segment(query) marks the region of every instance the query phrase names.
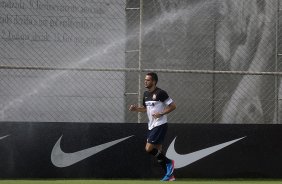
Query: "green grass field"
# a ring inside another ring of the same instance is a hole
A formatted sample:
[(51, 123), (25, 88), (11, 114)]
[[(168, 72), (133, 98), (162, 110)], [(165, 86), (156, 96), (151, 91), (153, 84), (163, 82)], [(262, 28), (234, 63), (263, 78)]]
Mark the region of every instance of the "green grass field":
[[(0, 180), (0, 184), (156, 184), (163, 183), (157, 180)], [(193, 180), (189, 179), (185, 180), (184, 179), (180, 179), (176, 181), (173, 182), (180, 184), (188, 183), (191, 184), (282, 184), (282, 180), (244, 180), (240, 179), (236, 180), (237, 179), (231, 180), (216, 180), (212, 179), (208, 180), (209, 179), (201, 180)]]

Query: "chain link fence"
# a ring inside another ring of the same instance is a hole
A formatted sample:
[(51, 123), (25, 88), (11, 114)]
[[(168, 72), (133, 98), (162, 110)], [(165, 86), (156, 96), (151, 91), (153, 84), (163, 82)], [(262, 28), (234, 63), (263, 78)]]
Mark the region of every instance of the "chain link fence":
[(0, 0), (0, 121), (69, 122), (111, 122), (115, 123), (132, 122), (147, 122), (147, 115), (127, 111), (130, 104), (141, 104), (144, 90), (143, 82), (146, 72), (156, 71), (159, 76), (158, 86), (166, 91), (177, 104), (177, 110), (169, 114), (169, 122), (174, 123), (264, 123), (268, 124), (281, 123), (281, 102), (282, 88), (280, 84), (280, 63), (282, 55), (281, 38), (282, 13), (281, 0), (110, 0)]

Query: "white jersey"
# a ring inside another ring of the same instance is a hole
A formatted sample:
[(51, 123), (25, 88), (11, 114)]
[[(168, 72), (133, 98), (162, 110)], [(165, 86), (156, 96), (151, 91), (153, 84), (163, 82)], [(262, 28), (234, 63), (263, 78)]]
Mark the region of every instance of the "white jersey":
[(149, 120), (148, 125), (148, 129), (150, 130), (157, 126), (167, 123), (167, 117), (168, 116), (164, 115), (159, 118), (154, 118), (152, 115), (155, 113), (162, 113), (164, 110), (166, 106), (170, 105), (173, 101), (168, 95), (167, 92), (159, 88), (156, 88), (153, 92), (145, 91), (144, 93), (143, 100), (143, 104), (145, 108), (146, 106), (148, 118)]

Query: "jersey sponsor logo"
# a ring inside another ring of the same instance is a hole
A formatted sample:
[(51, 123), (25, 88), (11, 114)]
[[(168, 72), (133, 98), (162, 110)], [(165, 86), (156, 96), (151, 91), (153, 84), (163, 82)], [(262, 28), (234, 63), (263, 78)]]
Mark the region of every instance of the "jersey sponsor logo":
[(54, 146), (51, 153), (51, 160), (53, 164), (54, 165), (61, 168), (70, 166), (85, 159), (98, 153), (123, 141), (133, 136), (134, 135), (130, 136), (119, 139), (109, 142), (103, 144), (97, 145), (93, 147), (81, 150), (76, 152), (70, 153), (66, 153), (63, 151), (62, 150), (60, 145), (61, 143), (62, 136), (60, 137)]
[(203, 149), (187, 154), (182, 154), (184, 155), (178, 154), (175, 150), (175, 146), (174, 148), (176, 138), (176, 136), (168, 148), (166, 155), (167, 157), (174, 160), (175, 162), (175, 168), (181, 168), (189, 165), (203, 158), (208, 156), (213, 153), (222, 149), (240, 140), (246, 138), (244, 137), (243, 137), (227, 142), (210, 147)]
[(155, 102), (150, 101), (146, 101), (148, 102), (145, 102), (146, 106), (155, 106)]

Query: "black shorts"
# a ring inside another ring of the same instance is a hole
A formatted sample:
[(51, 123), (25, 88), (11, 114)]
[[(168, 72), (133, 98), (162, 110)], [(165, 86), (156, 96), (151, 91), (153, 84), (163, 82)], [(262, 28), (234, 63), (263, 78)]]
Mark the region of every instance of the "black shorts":
[(161, 144), (165, 141), (164, 140), (167, 130), (168, 126), (166, 122), (165, 124), (155, 127), (151, 130), (148, 131), (147, 138), (147, 142), (153, 144)]

